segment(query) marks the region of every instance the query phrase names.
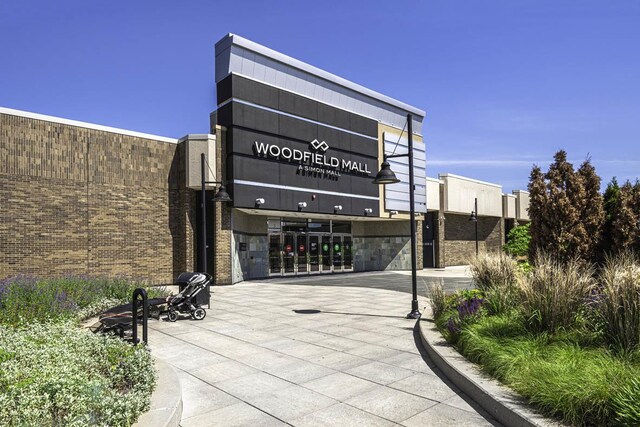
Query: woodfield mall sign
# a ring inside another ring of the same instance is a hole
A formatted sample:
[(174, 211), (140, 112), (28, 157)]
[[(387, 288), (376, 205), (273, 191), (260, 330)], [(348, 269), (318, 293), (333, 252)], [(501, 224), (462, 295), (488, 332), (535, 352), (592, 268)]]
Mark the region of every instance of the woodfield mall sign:
[(346, 172), (367, 175), (371, 174), (368, 164), (326, 155), (326, 151), (330, 148), (325, 141), (319, 141), (315, 138), (310, 144), (310, 151), (306, 151), (255, 141), (254, 144), (254, 151), (257, 156), (265, 158), (270, 158), (287, 161), (293, 163), (299, 163), (298, 170), (310, 173), (316, 173), (335, 177), (339, 177), (341, 172)]

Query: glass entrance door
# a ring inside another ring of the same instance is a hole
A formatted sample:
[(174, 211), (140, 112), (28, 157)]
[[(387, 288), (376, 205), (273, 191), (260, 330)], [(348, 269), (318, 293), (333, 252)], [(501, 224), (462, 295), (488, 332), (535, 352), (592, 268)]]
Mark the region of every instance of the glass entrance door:
[(300, 275), (349, 271), (353, 271), (353, 243), (351, 233), (351, 224), (343, 222), (332, 225), (328, 222), (324, 223), (319, 221), (304, 223), (298, 220), (284, 223), (281, 230), (277, 230), (276, 227), (270, 228), (268, 262), (270, 276), (285, 275)]
[(332, 244), (330, 235), (322, 235), (321, 240), (321, 271), (324, 273), (328, 273), (332, 271), (331, 246)]
[(343, 259), (343, 247), (342, 236), (338, 236), (334, 235), (332, 239), (333, 245), (332, 249), (333, 249), (332, 263), (333, 265), (333, 271), (336, 272), (342, 271)]
[(296, 255), (297, 261), (297, 274), (304, 274), (309, 272), (307, 255), (308, 251), (307, 242), (307, 238), (306, 234), (302, 233), (298, 233), (296, 236), (296, 245), (297, 251)]
[(282, 239), (280, 234), (271, 234), (269, 237), (269, 275), (282, 275)]
[(353, 265), (352, 240), (352, 236), (343, 236), (343, 271), (353, 271)]
[(296, 254), (296, 241), (294, 233), (284, 233), (283, 256), (283, 274), (295, 274)]
[(320, 236), (316, 235), (309, 235), (308, 239), (309, 241), (308, 255), (309, 257), (309, 269), (310, 273), (315, 273), (320, 271)]

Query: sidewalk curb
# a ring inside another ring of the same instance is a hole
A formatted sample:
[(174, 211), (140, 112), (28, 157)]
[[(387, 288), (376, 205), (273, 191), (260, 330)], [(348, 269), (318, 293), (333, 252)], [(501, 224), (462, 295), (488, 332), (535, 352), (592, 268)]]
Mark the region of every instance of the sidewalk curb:
[(183, 408), (182, 391), (179, 379), (173, 367), (166, 363), (156, 358), (154, 358), (158, 378), (156, 388), (152, 395), (150, 410), (140, 416), (137, 422), (133, 424), (133, 427), (178, 427), (181, 420)]
[(556, 421), (546, 418), (529, 408), (521, 397), (512, 392), (496, 380), (486, 377), (475, 365), (468, 361), (446, 342), (431, 320), (423, 317), (417, 323), (421, 340), (428, 355), (445, 376), (499, 422), (509, 427), (556, 427), (564, 425)]

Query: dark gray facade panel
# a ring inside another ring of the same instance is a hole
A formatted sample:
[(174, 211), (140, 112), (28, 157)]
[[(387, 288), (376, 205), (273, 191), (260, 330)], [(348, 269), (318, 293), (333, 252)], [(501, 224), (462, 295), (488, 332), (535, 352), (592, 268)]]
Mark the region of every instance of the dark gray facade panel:
[[(242, 184), (233, 184), (233, 191), (234, 204), (236, 207), (269, 210), (280, 210), (294, 212), (364, 216), (365, 209), (372, 209), (370, 216), (379, 216), (378, 201), (336, 195), (315, 193), (315, 198), (312, 197), (313, 193), (264, 187), (260, 187)], [(258, 208), (255, 204), (256, 198), (264, 198), (266, 203)], [(301, 202), (305, 202), (307, 206), (301, 209), (297, 206)], [(341, 211), (336, 212), (334, 208), (339, 205), (343, 207)]]
[(222, 103), (233, 97), (244, 101), (263, 106), (304, 118), (377, 138), (378, 122), (374, 120), (340, 109), (336, 108), (296, 94), (235, 75), (230, 75), (217, 84), (218, 103)]
[[(219, 101), (231, 100), (218, 110), (218, 123), (227, 128), (226, 154), (226, 170), (234, 208), (255, 208), (256, 198), (264, 198), (266, 202), (262, 209), (298, 211), (298, 203), (306, 202), (308, 206), (301, 211), (310, 214), (317, 213), (365, 216), (365, 210), (372, 209), (371, 215), (379, 215), (379, 188), (372, 183), (372, 175), (378, 168), (377, 122), (306, 98), (247, 79), (232, 75), (219, 83)], [(275, 152), (264, 153), (269, 146)], [(288, 156), (273, 153), (282, 153), (287, 148)], [(301, 157), (296, 159), (291, 156), (294, 152)], [(341, 210), (334, 212), (336, 206), (342, 206)], [(285, 115), (268, 109), (282, 111)], [(294, 188), (307, 189), (300, 192)]]
[[(241, 145), (245, 145), (249, 142), (252, 147), (254, 141), (261, 141), (269, 139), (273, 143), (279, 143), (268, 137), (278, 135), (290, 140), (297, 140), (307, 145), (315, 139), (326, 142), (331, 149), (357, 153), (377, 159), (378, 153), (377, 142), (367, 138), (345, 132), (340, 130), (319, 125), (287, 116), (279, 115), (275, 113), (239, 103), (232, 102), (226, 105), (219, 110), (225, 114), (219, 114), (219, 123), (231, 129), (236, 129), (240, 126), (245, 133), (255, 129), (252, 135), (236, 134), (234, 141)], [(244, 152), (242, 148), (229, 146), (231, 152)]]

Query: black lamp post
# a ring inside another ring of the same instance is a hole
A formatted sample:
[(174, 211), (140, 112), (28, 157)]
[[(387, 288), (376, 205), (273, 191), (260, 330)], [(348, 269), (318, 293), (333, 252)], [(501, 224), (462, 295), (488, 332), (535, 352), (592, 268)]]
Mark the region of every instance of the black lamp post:
[(478, 216), (477, 212), (478, 212), (477, 198), (475, 198), (475, 205), (474, 209), (471, 213), (469, 220), (475, 223), (475, 238), (476, 252), (476, 256), (480, 255), (479, 254), (478, 232)]
[(414, 197), (415, 188), (414, 183), (413, 156), (412, 121), (412, 115), (407, 113), (408, 143), (408, 150), (407, 154), (385, 155), (381, 167), (374, 180), (374, 184), (391, 184), (400, 182), (391, 169), (387, 159), (399, 157), (408, 157), (409, 171), (410, 218), (411, 248), (412, 291), (412, 297), (411, 312), (407, 314), (407, 318), (416, 319), (421, 316), (418, 306), (417, 293), (417, 250)]
[[(230, 202), (231, 199), (225, 189), (223, 181), (206, 181), (206, 157), (203, 152), (201, 155), (201, 201), (202, 221), (201, 232), (202, 239), (201, 254), (202, 258), (201, 267), (203, 272), (207, 273), (207, 239), (206, 216), (206, 184), (220, 184), (220, 187), (218, 191), (211, 200), (217, 203), (222, 202)], [(213, 283), (215, 286), (216, 274), (216, 259), (214, 254), (213, 270)], [(213, 222), (215, 228), (216, 220), (215, 216), (216, 210), (214, 207)], [(214, 253), (215, 255), (215, 240), (214, 242)]]

